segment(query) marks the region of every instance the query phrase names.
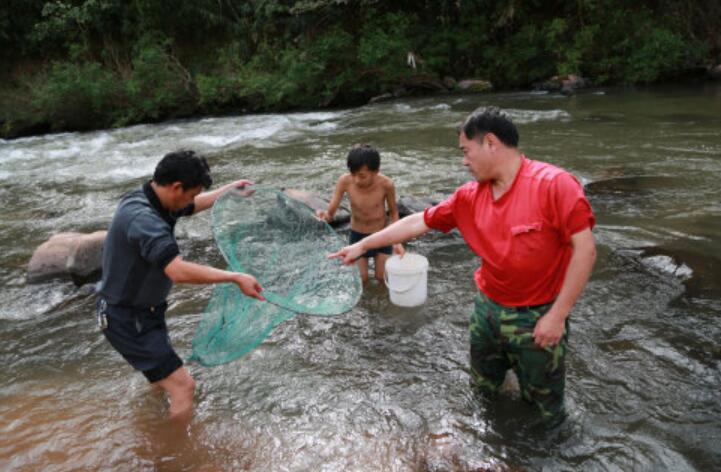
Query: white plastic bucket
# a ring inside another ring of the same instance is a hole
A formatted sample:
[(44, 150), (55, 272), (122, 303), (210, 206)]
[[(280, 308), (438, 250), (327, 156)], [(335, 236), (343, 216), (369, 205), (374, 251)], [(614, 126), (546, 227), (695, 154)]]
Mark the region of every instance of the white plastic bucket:
[(427, 281), (428, 261), (426, 257), (418, 254), (406, 253), (402, 258), (397, 255), (394, 255), (386, 260), (385, 267), (385, 282), (389, 290), (390, 300), (395, 305), (406, 307), (412, 307), (420, 305), (426, 301), (427, 295)]

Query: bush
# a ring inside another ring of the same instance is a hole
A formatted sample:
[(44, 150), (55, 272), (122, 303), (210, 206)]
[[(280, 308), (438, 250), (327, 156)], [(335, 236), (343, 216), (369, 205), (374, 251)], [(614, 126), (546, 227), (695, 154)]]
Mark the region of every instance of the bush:
[(209, 78), (204, 78), (203, 93), (208, 97), (212, 94), (223, 94), (223, 85), (236, 88), (234, 98), (247, 104), (252, 109), (267, 109), (329, 106), (340, 95), (345, 93), (345, 87), (352, 83), (356, 72), (353, 38), (346, 32), (339, 28), (333, 28), (314, 39), (308, 39), (298, 46), (290, 45), (278, 50), (268, 46), (262, 47), (251, 60), (239, 67), (238, 75)]
[(669, 77), (688, 67), (688, 63), (693, 61), (690, 47), (680, 35), (664, 28), (649, 25), (637, 36), (638, 44), (633, 48), (628, 56), (625, 66), (626, 73), (624, 79), (625, 83), (646, 83), (655, 82)]
[(98, 63), (85, 63), (55, 62), (49, 71), (36, 80), (32, 94), (32, 105), (42, 110), (53, 129), (89, 129), (110, 125), (113, 120), (114, 111), (120, 97), (121, 90), (114, 75)]
[(219, 49), (214, 61), (205, 68), (206, 72), (196, 73), (195, 80), (198, 92), (198, 101), (200, 106), (205, 109), (211, 108), (222, 108), (234, 105), (238, 102), (240, 86), (240, 76), (243, 66), (241, 59), (240, 48), (237, 42), (233, 42), (226, 47)]
[(483, 65), (477, 70), (480, 76), (490, 78), (491, 82), (504, 88), (519, 87), (550, 77), (556, 72), (555, 63), (546, 47), (547, 39), (545, 29), (532, 24), (526, 24), (503, 42), (483, 49)]
[(149, 120), (154, 121), (159, 119), (188, 114), (194, 110), (197, 92), (189, 73), (169, 54), (170, 40), (166, 39), (156, 39), (149, 36), (142, 39), (136, 46), (132, 61), (132, 71), (131, 76), (125, 84), (126, 95), (128, 100), (126, 114), (119, 124)]
[(400, 79), (412, 75), (413, 70), (406, 63), (408, 52), (416, 50), (411, 35), (413, 28), (414, 19), (410, 14), (396, 13), (389, 13), (377, 15), (372, 11), (366, 16), (367, 20), (361, 29), (358, 47), (358, 60), (364, 68), (363, 74), (379, 82), (382, 91), (389, 88)]

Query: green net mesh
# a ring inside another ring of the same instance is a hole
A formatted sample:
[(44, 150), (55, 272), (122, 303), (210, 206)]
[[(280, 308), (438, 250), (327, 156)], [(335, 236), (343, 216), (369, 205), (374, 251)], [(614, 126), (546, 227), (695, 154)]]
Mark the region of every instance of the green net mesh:
[(231, 361), (245, 354), (261, 343), (276, 325), (298, 313), (317, 315), (336, 315), (350, 310), (357, 302), (362, 292), (362, 285), (357, 266), (344, 266), (337, 260), (329, 260), (327, 256), (347, 243), (326, 223), (318, 220), (309, 207), (274, 189), (258, 188), (250, 197), (236, 191), (227, 192), (217, 200), (212, 209), (212, 228), (218, 246), (231, 270), (255, 275), (264, 290), (263, 295), (268, 302), (262, 302), (243, 295), (234, 284), (221, 284), (216, 286), (193, 339), (193, 352), (191, 358), (205, 365), (213, 365)]

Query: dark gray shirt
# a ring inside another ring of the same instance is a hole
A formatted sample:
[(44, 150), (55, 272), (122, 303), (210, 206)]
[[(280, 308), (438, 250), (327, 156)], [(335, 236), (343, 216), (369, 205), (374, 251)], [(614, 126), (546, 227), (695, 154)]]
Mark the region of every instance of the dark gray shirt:
[(190, 215), (195, 210), (192, 204), (177, 212), (170, 212), (163, 207), (149, 182), (142, 187), (128, 193), (121, 199), (110, 226), (103, 248), (102, 280), (99, 293), (109, 304), (129, 307), (146, 308), (164, 303), (173, 283), (164, 272), (165, 267), (180, 253), (174, 234), (174, 227), (178, 217)]

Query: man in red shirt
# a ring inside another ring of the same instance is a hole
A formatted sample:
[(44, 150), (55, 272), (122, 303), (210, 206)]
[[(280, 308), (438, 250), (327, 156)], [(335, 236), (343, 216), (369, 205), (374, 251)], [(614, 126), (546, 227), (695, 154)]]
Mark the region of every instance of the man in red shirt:
[(350, 264), (369, 249), (399, 243), (436, 229), (446, 232), (457, 227), (465, 241), (483, 261), (474, 276), (479, 291), (470, 321), (471, 365), (472, 383), (481, 391), (494, 394), (502, 384), (507, 369), (512, 368), (517, 374), (523, 398), (539, 410), (545, 423), (552, 427), (564, 420), (565, 359), (570, 311), (587, 282), (596, 258), (595, 241), (591, 231), (596, 220), (580, 184), (570, 173), (549, 164), (528, 159), (518, 150), (518, 131), (507, 116), (495, 108), (487, 108), (470, 114), (459, 129), (459, 146), (464, 155), (463, 162), (475, 180), (460, 187), (451, 197), (432, 208), (409, 216), (366, 238), (331, 255)]

